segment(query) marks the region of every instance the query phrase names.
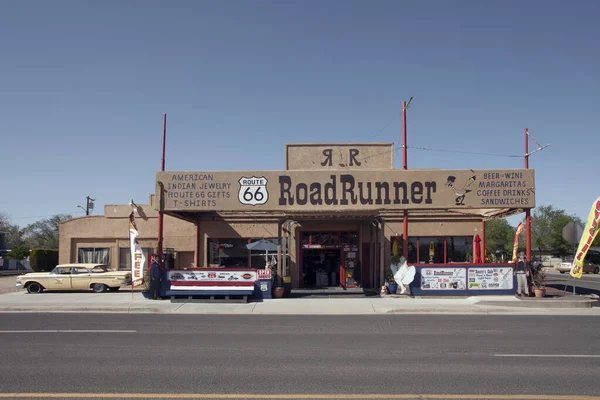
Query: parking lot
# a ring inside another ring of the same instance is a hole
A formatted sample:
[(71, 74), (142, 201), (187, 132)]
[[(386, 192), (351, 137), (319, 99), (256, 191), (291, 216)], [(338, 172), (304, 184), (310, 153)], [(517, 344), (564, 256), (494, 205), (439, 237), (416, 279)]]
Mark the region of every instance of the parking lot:
[(8, 293), (17, 291), (18, 290), (15, 285), (16, 277), (18, 275), (10, 275), (8, 276), (0, 276), (0, 294)]

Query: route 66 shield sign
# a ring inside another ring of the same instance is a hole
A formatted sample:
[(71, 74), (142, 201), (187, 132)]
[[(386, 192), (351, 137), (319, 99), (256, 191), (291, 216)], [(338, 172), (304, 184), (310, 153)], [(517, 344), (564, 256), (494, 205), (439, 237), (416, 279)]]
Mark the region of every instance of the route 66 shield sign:
[(267, 180), (265, 177), (257, 177), (253, 176), (249, 178), (243, 177), (239, 180), (240, 186), (238, 197), (240, 203), (247, 205), (260, 205), (264, 204), (268, 201)]

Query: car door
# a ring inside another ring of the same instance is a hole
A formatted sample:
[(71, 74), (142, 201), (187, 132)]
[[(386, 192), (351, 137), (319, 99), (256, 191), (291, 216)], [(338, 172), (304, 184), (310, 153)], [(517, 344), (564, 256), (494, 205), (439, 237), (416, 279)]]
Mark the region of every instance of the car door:
[(91, 279), (90, 272), (87, 268), (81, 267), (71, 267), (71, 284), (73, 290), (88, 290), (90, 287), (90, 283)]
[(49, 274), (45, 282), (41, 282), (44, 287), (48, 290), (71, 290), (71, 267), (57, 267), (54, 274)]

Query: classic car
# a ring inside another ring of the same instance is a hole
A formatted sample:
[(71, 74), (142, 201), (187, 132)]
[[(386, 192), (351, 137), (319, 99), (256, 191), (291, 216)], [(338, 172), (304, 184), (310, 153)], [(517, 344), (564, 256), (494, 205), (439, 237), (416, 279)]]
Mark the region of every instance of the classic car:
[(92, 289), (94, 292), (99, 293), (109, 290), (114, 291), (118, 290), (121, 286), (131, 285), (131, 271), (124, 271), (112, 270), (108, 265), (100, 264), (89, 264), (75, 263), (69, 264), (58, 265), (50, 272), (37, 272), (24, 274), (17, 277), (16, 286), (20, 288), (25, 288), (30, 293), (39, 293), (45, 290), (87, 290)]

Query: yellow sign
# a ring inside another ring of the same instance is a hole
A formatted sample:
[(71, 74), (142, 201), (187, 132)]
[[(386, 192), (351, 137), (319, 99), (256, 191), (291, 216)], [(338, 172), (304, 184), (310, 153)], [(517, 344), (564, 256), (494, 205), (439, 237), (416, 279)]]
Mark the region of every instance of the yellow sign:
[(583, 269), (585, 257), (595, 238), (598, 233), (598, 225), (600, 221), (600, 197), (598, 197), (592, 207), (582, 236), (574, 260), (573, 268), (571, 268), (570, 275), (576, 278), (581, 278), (583, 273)]

